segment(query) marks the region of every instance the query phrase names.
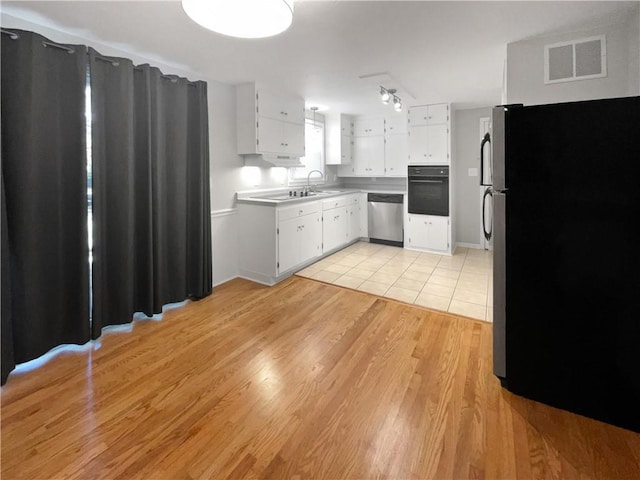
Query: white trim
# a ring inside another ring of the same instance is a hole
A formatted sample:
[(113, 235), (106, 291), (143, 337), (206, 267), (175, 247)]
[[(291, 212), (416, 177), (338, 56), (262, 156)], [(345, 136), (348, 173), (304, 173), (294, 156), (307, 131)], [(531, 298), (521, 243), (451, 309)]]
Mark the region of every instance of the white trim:
[(220, 281), (213, 283), (212, 287), (214, 288), (224, 284), (228, 282), (241, 277), (240, 277), (236, 275)]
[(238, 212), (237, 208), (227, 208), (229, 209), (212, 210), (211, 212), (211, 216), (212, 218), (216, 218), (238, 214)]
[[(551, 44), (544, 46), (544, 84), (551, 84), (588, 79), (602, 78), (607, 76), (607, 68), (606, 35), (600, 35)], [(576, 76), (576, 44), (586, 43), (595, 40), (600, 40), (601, 50), (601, 73), (590, 75)], [(549, 77), (549, 49), (568, 45), (572, 45), (572, 77), (550, 80)]]
[(492, 250), (492, 248), (487, 249), (483, 248), (483, 246), (479, 244), (470, 243), (464, 242), (459, 242), (457, 243), (456, 244), (456, 248), (460, 247), (461, 248), (469, 248), (479, 250)]

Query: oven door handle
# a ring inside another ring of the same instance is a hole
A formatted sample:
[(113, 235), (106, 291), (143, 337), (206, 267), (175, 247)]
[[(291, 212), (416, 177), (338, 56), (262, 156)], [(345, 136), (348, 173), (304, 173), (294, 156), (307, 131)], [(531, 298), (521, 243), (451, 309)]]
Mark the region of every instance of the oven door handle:
[(413, 180), (409, 180), (409, 183), (444, 183), (444, 181), (442, 180), (415, 180), (411, 179)]

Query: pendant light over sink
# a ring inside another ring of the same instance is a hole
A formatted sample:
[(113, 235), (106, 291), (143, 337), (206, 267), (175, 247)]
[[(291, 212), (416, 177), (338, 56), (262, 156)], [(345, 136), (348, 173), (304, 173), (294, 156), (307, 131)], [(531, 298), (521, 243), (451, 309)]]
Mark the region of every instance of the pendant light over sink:
[(293, 0), (182, 0), (183, 9), (190, 18), (201, 26), (218, 33), (229, 36), (243, 38), (262, 38), (276, 35), (288, 29), (292, 22), (293, 16)]

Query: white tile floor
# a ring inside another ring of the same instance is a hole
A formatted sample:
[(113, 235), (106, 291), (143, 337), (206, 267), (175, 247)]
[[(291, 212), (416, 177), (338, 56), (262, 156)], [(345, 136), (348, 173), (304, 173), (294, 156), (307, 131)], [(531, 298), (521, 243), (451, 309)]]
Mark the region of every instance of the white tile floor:
[(492, 252), (478, 249), (457, 248), (454, 255), (450, 256), (416, 252), (401, 248), (362, 242), (358, 242), (315, 263), (297, 273), (298, 275), (430, 308), (449, 312), (477, 319), (491, 322), (493, 317), (492, 298)]

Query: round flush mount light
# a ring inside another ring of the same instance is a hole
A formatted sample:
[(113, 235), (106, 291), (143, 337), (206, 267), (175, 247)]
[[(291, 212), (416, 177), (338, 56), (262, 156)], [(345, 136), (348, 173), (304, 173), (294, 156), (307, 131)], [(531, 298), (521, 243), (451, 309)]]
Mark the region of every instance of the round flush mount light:
[(293, 17), (293, 0), (182, 0), (182, 5), (185, 12), (193, 21), (210, 30), (229, 36), (243, 38), (262, 38), (276, 35), (284, 31), (291, 25)]

